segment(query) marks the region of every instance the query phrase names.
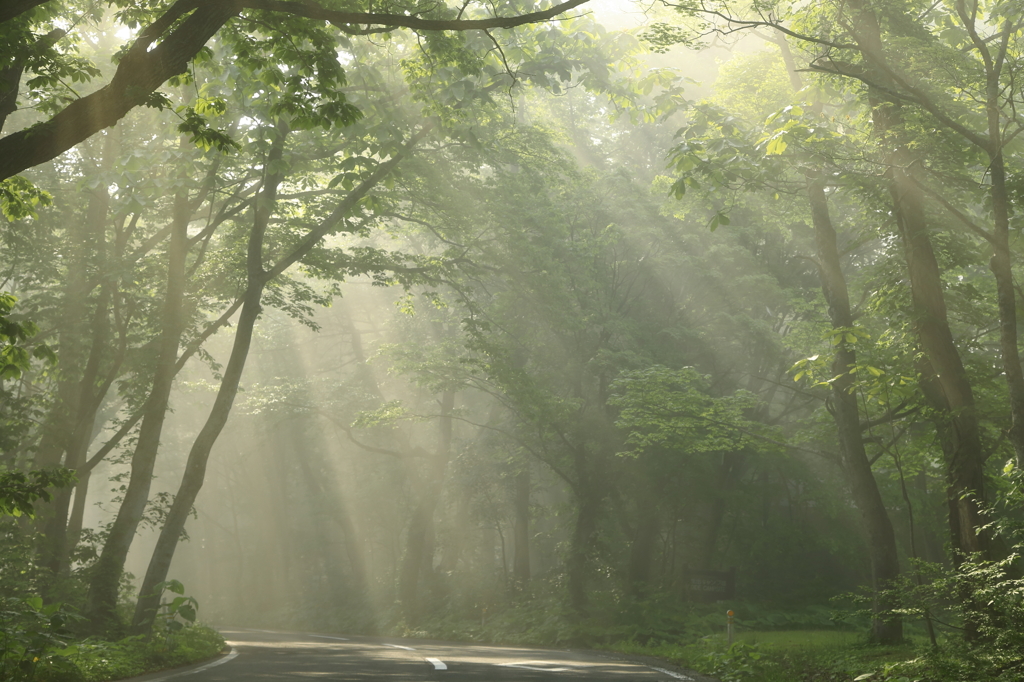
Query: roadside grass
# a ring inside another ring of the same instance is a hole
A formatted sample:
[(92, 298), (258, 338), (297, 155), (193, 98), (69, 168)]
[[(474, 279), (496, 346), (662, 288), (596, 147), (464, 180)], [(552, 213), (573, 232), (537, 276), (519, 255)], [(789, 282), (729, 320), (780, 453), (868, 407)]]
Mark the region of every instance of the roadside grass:
[[(610, 650), (633, 655), (653, 656), (682, 667), (690, 668), (725, 682), (849, 682), (861, 676), (872, 674), (898, 663), (914, 659), (921, 654), (921, 647), (913, 643), (899, 646), (877, 646), (867, 644), (864, 633), (836, 628), (815, 630), (745, 631), (737, 634), (731, 647), (723, 634), (710, 635), (688, 644), (662, 642), (643, 645), (636, 642), (617, 642), (605, 648)], [(870, 679), (885, 680), (886, 676), (877, 676)]]
[(815, 649), (830, 647), (845, 647), (863, 644), (865, 638), (862, 632), (847, 630), (831, 629), (833, 630), (798, 630), (776, 631), (749, 631), (737, 633), (735, 640), (764, 647), (794, 649), (808, 648)]

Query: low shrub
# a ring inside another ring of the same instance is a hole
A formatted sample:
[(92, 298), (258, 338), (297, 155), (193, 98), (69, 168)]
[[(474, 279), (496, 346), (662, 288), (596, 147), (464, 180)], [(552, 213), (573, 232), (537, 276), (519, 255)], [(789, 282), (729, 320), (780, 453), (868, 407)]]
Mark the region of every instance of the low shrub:
[(201, 624), (178, 630), (165, 636), (154, 637), (140, 636), (128, 637), (115, 642), (87, 640), (79, 644), (77, 653), (69, 658), (81, 673), (83, 682), (101, 682), (120, 679), (180, 666), (212, 658), (225, 648), (224, 640), (216, 630)]
[(172, 628), (164, 627), (151, 636), (134, 636), (111, 642), (97, 639), (75, 640), (70, 626), (82, 619), (61, 602), (44, 606), (41, 597), (20, 598), (0, 598), (0, 680), (7, 682), (104, 682), (180, 666), (214, 657), (225, 647), (224, 640), (217, 631), (205, 626), (195, 625)]

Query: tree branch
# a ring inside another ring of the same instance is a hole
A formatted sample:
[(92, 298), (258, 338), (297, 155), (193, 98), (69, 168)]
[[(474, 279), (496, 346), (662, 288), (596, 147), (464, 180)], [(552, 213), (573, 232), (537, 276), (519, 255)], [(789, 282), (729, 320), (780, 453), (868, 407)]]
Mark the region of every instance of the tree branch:
[(0, 23), (8, 21), (34, 8), (47, 3), (51, 0), (5, 0), (0, 6)]
[(389, 160), (378, 165), (371, 174), (352, 190), (316, 228), (310, 231), (302, 241), (287, 255), (282, 258), (263, 274), (265, 281), (269, 281), (283, 272), (306, 255), (322, 238), (333, 230), (371, 189), (387, 176), (430, 130), (432, 125), (427, 123), (393, 156)]
[(910, 174), (912, 182), (928, 195), (934, 199), (963, 223), (971, 230), (994, 246), (998, 246), (996, 243), (995, 238), (990, 232), (979, 226), (968, 216), (958, 209), (940, 193), (932, 189), (919, 180), (914, 174)]
[(114, 124), (130, 110), (146, 102), (150, 95), (168, 79), (185, 71), (190, 61), (224, 24), (243, 10), (250, 9), (278, 12), (330, 23), (350, 33), (353, 25), (381, 25), (387, 29), (399, 27), (427, 31), (458, 31), (505, 28), (546, 21), (583, 4), (589, 0), (569, 0), (542, 11), (513, 16), (468, 20), (426, 19), (416, 15), (335, 11), (314, 3), (283, 0), (179, 0), (155, 22), (142, 31), (119, 65), (110, 84), (74, 102), (48, 120), (0, 139), (0, 181), (56, 157), (97, 132)]

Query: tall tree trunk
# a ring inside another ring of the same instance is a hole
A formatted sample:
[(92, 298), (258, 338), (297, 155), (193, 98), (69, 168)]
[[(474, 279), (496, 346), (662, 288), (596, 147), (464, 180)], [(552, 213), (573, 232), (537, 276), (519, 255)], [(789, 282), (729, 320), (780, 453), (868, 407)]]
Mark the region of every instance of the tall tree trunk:
[[(68, 353), (61, 356), (65, 362), (56, 409), (61, 418), (57, 428), (60, 435), (55, 439), (63, 453), (63, 466), (78, 471), (85, 463), (88, 447), (93, 438), (97, 414), (113, 381), (111, 374), (119, 363), (103, 378), (105, 366), (111, 359), (111, 324), (110, 313), (117, 286), (109, 271), (110, 252), (107, 243), (107, 226), (110, 198), (107, 186), (102, 184), (91, 193), (82, 226), (75, 225), (66, 303), (64, 318), (68, 325), (62, 334), (62, 341), (67, 341)], [(77, 485), (59, 490), (46, 516), (41, 561), (55, 576), (69, 568), (69, 551), (77, 539), (68, 536), (68, 516), (72, 495), (84, 500), (88, 486), (88, 475), (80, 475)], [(120, 129), (115, 126), (104, 138), (98, 170), (102, 175), (113, 168), (119, 148)], [(90, 272), (98, 272), (103, 276), (90, 323), (86, 324)]]
[(172, 559), (189, 514), (205, 480), (205, 474), (210, 453), (229, 417), (248, 355), (256, 322), (262, 310), (260, 301), (267, 281), (262, 255), (267, 227), (274, 208), (278, 187), (284, 178), (281, 161), (288, 130), (279, 123), (267, 158), (264, 185), (255, 203), (253, 226), (247, 245), (247, 284), (231, 351), (219, 388), (209, 415), (190, 450), (182, 480), (157, 541), (141, 588), (132, 623), (135, 633), (149, 632), (158, 608), (162, 591), (156, 587), (166, 580)]
[(989, 539), (978, 530), (985, 524), (980, 512), (985, 500), (984, 464), (986, 457), (982, 447), (980, 427), (972, 388), (948, 323), (940, 270), (932, 248), (923, 211), (922, 196), (902, 165), (894, 165), (892, 191), (911, 282), (916, 329), (923, 351), (933, 367), (943, 395), (946, 408), (944, 412), (952, 427), (944, 431), (952, 440), (950, 455), (946, 462), (948, 487), (947, 496), (950, 506), (949, 526), (954, 550), (954, 561), (958, 563), (965, 554), (979, 552), (989, 555)]
[[(895, 606), (882, 598), (883, 591), (893, 586), (900, 573), (897, 544), (891, 520), (883, 501), (865, 449), (856, 397), (850, 390), (854, 378), (848, 373), (856, 364), (856, 349), (839, 336), (836, 355), (833, 361), (831, 391), (833, 403), (832, 417), (836, 425), (843, 465), (849, 477), (851, 491), (867, 536), (874, 596), (873, 610), (876, 615)], [(817, 265), (823, 294), (828, 305), (830, 321), (834, 330), (851, 328), (854, 323), (845, 276), (842, 269), (836, 234), (830, 214), (824, 173), (820, 171), (808, 178), (807, 191), (815, 236)], [(902, 622), (897, 619), (876, 616), (872, 618), (871, 640), (878, 643), (895, 643), (903, 640)], [(775, 40), (781, 50), (794, 90), (802, 89), (803, 84), (785, 37), (780, 33)], [(815, 109), (820, 115), (822, 104), (815, 101)]]
[[(842, 459), (854, 501), (861, 514), (862, 524), (867, 533), (874, 597), (871, 637), (873, 642), (890, 644), (902, 641), (902, 623), (899, 619), (877, 615), (896, 606), (883, 598), (883, 591), (894, 586), (900, 572), (897, 545), (893, 527), (873, 473), (864, 445), (856, 395), (853, 391), (854, 376), (849, 372), (857, 363), (855, 347), (839, 335), (832, 367), (831, 395), (833, 404), (832, 415), (836, 425)], [(854, 324), (845, 277), (842, 271), (835, 230), (831, 221), (825, 189), (825, 181), (821, 176), (809, 180), (807, 188), (815, 233), (818, 267), (822, 290), (827, 303), (832, 327), (836, 330), (850, 329)]]
[(576, 480), (573, 490), (577, 499), (577, 512), (566, 561), (567, 589), (571, 608), (580, 616), (587, 616), (589, 603), (586, 586), (587, 578), (587, 569), (599, 518), (603, 497), (600, 477), (596, 464), (592, 459), (591, 454), (583, 444), (577, 444), (572, 451)]
[(588, 612), (589, 600), (587, 595), (586, 580), (588, 557), (596, 531), (599, 512), (599, 501), (588, 491), (577, 496), (577, 513), (574, 527), (570, 540), (569, 555), (566, 562), (567, 580), (567, 589), (571, 608), (580, 616), (586, 616)]
[(91, 475), (91, 470), (84, 469), (79, 471), (74, 493), (74, 498), (67, 526), (67, 549), (69, 556), (74, 553), (81, 538)]
[[(109, 354), (110, 324), (109, 311), (112, 292), (110, 285), (104, 285), (98, 300), (91, 329), (92, 333), (90, 355), (78, 386), (79, 394), (75, 402), (75, 419), (71, 431), (64, 463), (66, 467), (77, 471), (85, 465), (89, 445), (92, 441), (97, 415), (110, 384), (98, 382), (103, 358)], [(88, 487), (88, 473), (81, 475), (75, 486), (61, 489), (55, 497), (52, 514), (46, 526), (47, 556), (45, 564), (54, 575), (64, 572), (69, 566), (69, 552), (73, 543), (78, 541), (70, 537), (68, 522), (72, 495), (84, 502)]]
[(178, 349), (184, 326), (183, 316), (190, 216), (188, 192), (182, 189), (175, 195), (168, 253), (167, 283), (163, 307), (158, 355), (151, 390), (145, 405), (138, 438), (131, 462), (131, 475), (121, 504), (94, 570), (88, 592), (85, 613), (95, 631), (105, 631), (117, 627), (116, 604), (125, 561), (147, 503), (162, 430), (174, 377)]
[(999, 152), (993, 155), (989, 169), (991, 181), (990, 193), (995, 217), (993, 254), (990, 263), (997, 286), (997, 302), (1000, 318), (1000, 347), (1004, 372), (1008, 386), (1011, 417), (1011, 424), (1007, 435), (1015, 453), (1017, 469), (1024, 470), (1024, 373), (1022, 369), (1018, 343), (1017, 302), (1013, 282), (1012, 263), (1009, 239), (1009, 199), (1006, 184), (1006, 173), (1001, 147)]
[(516, 589), (524, 589), (531, 579), (530, 553), (530, 513), (531, 477), (528, 463), (524, 463), (524, 469), (515, 476), (515, 496), (514, 500), (515, 512), (514, 541), (513, 576)]
[(434, 512), (439, 501), (445, 473), (450, 458), (453, 432), (452, 412), (454, 407), (455, 391), (445, 390), (441, 398), (441, 416), (439, 422), (439, 439), (436, 452), (430, 457), (422, 494), (414, 510), (407, 533), (406, 549), (401, 562), (399, 582), (399, 597), (407, 624), (411, 625), (417, 622), (421, 616), (419, 594), (420, 575), (426, 562), (433, 559), (426, 556), (432, 530)]
[[(904, 249), (911, 289), (915, 328), (923, 351), (933, 368), (944, 395), (945, 415), (952, 427), (947, 431), (953, 440), (946, 466), (950, 510), (949, 523), (955, 563), (959, 563), (966, 553), (980, 552), (989, 557), (990, 541), (979, 529), (984, 525), (981, 511), (985, 498), (983, 468), (986, 456), (982, 448), (981, 433), (973, 391), (949, 325), (940, 269), (931, 244), (922, 193), (912, 177), (912, 168), (917, 160), (905, 142), (904, 125), (901, 105), (887, 100), (882, 92), (869, 91), (873, 127), (884, 148), (895, 218)], [(889, 74), (878, 21), (871, 7), (862, 0), (850, 0), (855, 39), (867, 62), (874, 82), (893, 90), (897, 89)]]
[(247, 289), (237, 325), (232, 351), (210, 414), (191, 448), (182, 480), (157, 541), (140, 591), (132, 625), (136, 633), (148, 632), (162, 597), (156, 586), (166, 580), (174, 552), (194, 503), (204, 482), (209, 454), (228, 419), (251, 343), (254, 326), (261, 311), (260, 300), (264, 286), (259, 282)]
[[(369, 607), (369, 587), (360, 537), (337, 482), (327, 463), (319, 460), (314, 467), (309, 460), (311, 454), (303, 453), (298, 456), (300, 466), (306, 479), (306, 485), (312, 490), (317, 506), (323, 508), (323, 515), (337, 524), (348, 560), (350, 585), (349, 590), (354, 594), (357, 607)], [(321, 446), (326, 444), (320, 429), (314, 429), (311, 436), (315, 441), (320, 441)], [(328, 578), (334, 583), (340, 583), (341, 575), (332, 575)], [(325, 535), (324, 542), (332, 544), (333, 539)]]
[[(98, 350), (88, 322), (90, 272), (94, 269), (102, 271), (104, 263), (92, 261), (101, 259), (105, 250), (105, 231), (109, 202), (109, 196), (106, 186), (99, 186), (89, 194), (84, 219), (80, 220), (73, 216), (66, 216), (68, 239), (66, 259), (67, 268), (58, 332), (58, 341), (61, 352), (61, 360), (57, 383), (57, 398), (45, 423), (44, 434), (35, 458), (35, 466), (39, 468), (68, 464), (74, 430), (79, 421), (79, 407), (86, 383), (84, 375), (90, 360)], [(111, 131), (105, 139), (98, 165), (100, 173), (108, 172), (113, 167), (116, 150), (115, 132)], [(91, 328), (94, 333), (98, 327), (94, 323)]]
[(1012, 23), (1008, 18), (1004, 23), (1003, 38), (995, 59), (986, 59), (986, 86), (988, 137), (987, 151), (989, 158), (990, 195), (993, 214), (993, 253), (990, 264), (997, 287), (997, 303), (1000, 319), (1000, 348), (1004, 373), (1008, 387), (1011, 417), (1008, 439), (1014, 448), (1017, 467), (1024, 470), (1024, 377), (1018, 343), (1017, 302), (1013, 283), (1012, 262), (1009, 235), (1010, 196), (1007, 187), (1001, 110), (999, 105), (1001, 73), (1005, 59)]

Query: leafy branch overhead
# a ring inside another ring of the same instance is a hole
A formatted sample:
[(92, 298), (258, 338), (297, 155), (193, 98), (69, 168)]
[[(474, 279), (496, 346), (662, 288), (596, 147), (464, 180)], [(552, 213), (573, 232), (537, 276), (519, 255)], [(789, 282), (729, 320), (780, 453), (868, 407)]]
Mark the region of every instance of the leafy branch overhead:
[[(109, 83), (91, 94), (73, 100), (48, 120), (0, 138), (0, 180), (5, 180), (27, 169), (54, 158), (97, 132), (114, 124), (132, 109), (151, 100), (151, 94), (166, 81), (187, 71), (190, 63), (214, 35), (241, 13), (265, 12), (272, 23), (274, 15), (298, 18), (314, 22), (327, 22), (345, 35), (407, 28), (419, 31), (459, 31), (507, 29), (526, 24), (548, 21), (588, 1), (572, 0), (541, 10), (527, 11), (501, 16), (488, 15), (484, 10), (456, 9), (441, 5), (417, 13), (357, 12), (336, 9), (313, 2), (280, 0), (177, 0), (159, 15), (145, 10), (126, 14), (124, 18), (141, 27), (132, 45), (124, 51)], [(34, 7), (28, 2), (23, 9), (7, 16), (6, 22), (16, 21)]]

